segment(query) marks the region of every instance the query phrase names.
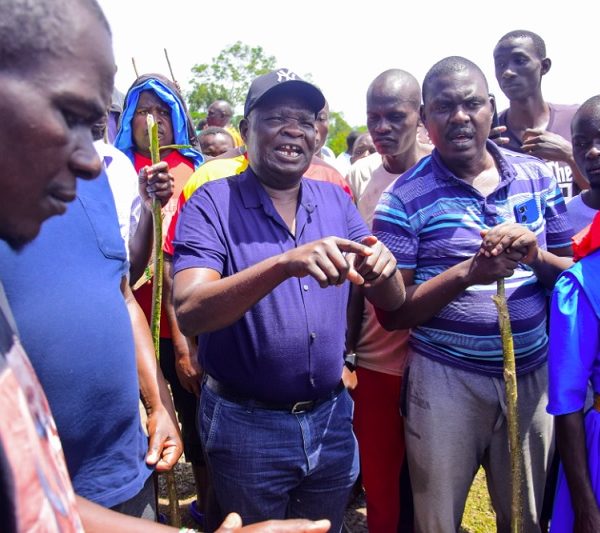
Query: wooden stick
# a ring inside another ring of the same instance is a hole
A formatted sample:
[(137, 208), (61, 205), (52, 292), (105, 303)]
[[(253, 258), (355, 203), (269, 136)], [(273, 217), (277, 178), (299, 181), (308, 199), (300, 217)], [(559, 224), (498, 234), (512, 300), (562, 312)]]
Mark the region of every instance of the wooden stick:
[(136, 64), (135, 59), (134, 57), (131, 58), (133, 67), (135, 73), (136, 79), (139, 78), (139, 75)]
[[(162, 247), (162, 214), (160, 202), (155, 198), (152, 203), (152, 213), (154, 232), (154, 271), (152, 289), (153, 298), (151, 318), (151, 329), (156, 359), (160, 360), (160, 323), (162, 304), (163, 266), (164, 265)], [(169, 505), (170, 523), (175, 527), (180, 527), (181, 523), (179, 505), (173, 469), (165, 473)], [(158, 136), (158, 126), (150, 113), (147, 117), (148, 134), (150, 142), (150, 152), (153, 165), (160, 162), (160, 150)]]
[(504, 375), (507, 403), (507, 417), (509, 448), (511, 467), (511, 533), (522, 533), (523, 529), (522, 479), (523, 465), (523, 455), (519, 430), (518, 409), (518, 399), (516, 365), (514, 351), (514, 342), (511, 329), (510, 317), (505, 294), (505, 281), (502, 279), (497, 282), (497, 294), (492, 298), (498, 310), (498, 318), (503, 347), (504, 369)]
[(164, 52), (165, 56), (167, 62), (171, 77), (173, 82), (178, 86), (178, 82), (177, 82), (172, 68), (171, 63), (169, 59), (168, 53), (166, 48), (164, 48)]

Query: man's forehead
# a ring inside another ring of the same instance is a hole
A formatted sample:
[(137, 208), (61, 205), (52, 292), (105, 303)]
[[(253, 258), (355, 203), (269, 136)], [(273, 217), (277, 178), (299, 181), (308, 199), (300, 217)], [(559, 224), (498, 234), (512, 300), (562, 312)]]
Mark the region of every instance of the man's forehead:
[(254, 109), (261, 112), (266, 112), (291, 110), (315, 117), (315, 114), (308, 103), (301, 96), (293, 94), (280, 94), (266, 99), (266, 101), (258, 103), (260, 104)]
[(49, 54), (32, 69), (24, 70), (18, 75), (30, 82), (35, 89), (46, 94), (56, 101), (85, 110), (90, 114), (102, 114), (110, 104), (116, 70), (110, 34), (98, 20), (84, 11), (81, 17), (87, 17), (78, 22), (77, 30), (64, 38), (67, 45), (64, 49), (58, 48), (53, 54)]
[(394, 94), (392, 95), (374, 95), (367, 99), (367, 111), (380, 106), (387, 106), (397, 108), (404, 108), (408, 107), (416, 109), (420, 106), (420, 97), (415, 95), (403, 94)]
[(145, 90), (140, 93), (137, 106), (144, 105), (158, 105), (166, 108), (169, 106), (153, 91), (149, 90)]
[(453, 71), (438, 75), (433, 78), (432, 81), (435, 85), (444, 89), (450, 89), (461, 88), (467, 85), (486, 85), (486, 81), (483, 75), (476, 70), (465, 68), (458, 71)]
[(202, 136), (202, 140), (208, 142), (217, 142), (228, 141), (229, 137), (225, 134), (221, 132), (217, 132), (213, 133), (210, 133)]
[(510, 37), (499, 42), (496, 46), (493, 53), (494, 57), (501, 55), (514, 53), (520, 51), (535, 54), (535, 48), (532, 38), (525, 36), (519, 36), (517, 37)]
[(597, 105), (588, 107), (578, 112), (573, 121), (572, 127), (573, 133), (579, 133), (583, 134), (592, 130), (596, 130), (596, 134), (600, 128), (600, 103)]

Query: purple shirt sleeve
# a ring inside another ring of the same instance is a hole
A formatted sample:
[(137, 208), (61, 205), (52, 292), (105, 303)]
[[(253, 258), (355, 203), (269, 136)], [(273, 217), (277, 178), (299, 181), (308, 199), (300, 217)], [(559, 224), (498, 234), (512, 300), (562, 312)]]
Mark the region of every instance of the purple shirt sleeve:
[(190, 268), (210, 268), (222, 275), (224, 274), (227, 255), (219, 213), (211, 196), (206, 188), (200, 188), (191, 196), (182, 209), (176, 229), (174, 244), (175, 248), (174, 261), (174, 273)]

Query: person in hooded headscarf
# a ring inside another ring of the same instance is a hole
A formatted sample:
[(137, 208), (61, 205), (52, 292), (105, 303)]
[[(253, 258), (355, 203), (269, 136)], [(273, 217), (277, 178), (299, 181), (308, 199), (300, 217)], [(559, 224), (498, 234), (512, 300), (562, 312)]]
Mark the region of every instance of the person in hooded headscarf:
[[(147, 120), (147, 115), (152, 114), (158, 126), (159, 145), (163, 147), (174, 146), (160, 151), (161, 161), (166, 162), (174, 183), (172, 197), (163, 208), (163, 235), (166, 235), (171, 220), (177, 209), (177, 200), (186, 181), (205, 160), (196, 148), (197, 138), (193, 124), (178, 86), (167, 78), (159, 74), (146, 74), (139, 77), (127, 92), (119, 130), (114, 145), (128, 156), (140, 176), (151, 166)], [(201, 447), (195, 428), (196, 406), (196, 397), (182, 388), (175, 369), (177, 358), (188, 352), (187, 341), (177, 328), (171, 328), (163, 307), (160, 326), (160, 366), (170, 384), (181, 425), (186, 459), (192, 463), (198, 492), (205, 483), (203, 472), (203, 459)], [(131, 262), (131, 283), (134, 287), (134, 295), (151, 323), (152, 291), (152, 270), (148, 266), (153, 240), (151, 217), (148, 207), (141, 203), (139, 209), (149, 211), (140, 215), (140, 226), (145, 222), (146, 232), (137, 230), (136, 237), (141, 236), (134, 245), (130, 244)], [(165, 268), (165, 285), (170, 286), (170, 269)], [(194, 502), (193, 511), (198, 510), (198, 503)]]

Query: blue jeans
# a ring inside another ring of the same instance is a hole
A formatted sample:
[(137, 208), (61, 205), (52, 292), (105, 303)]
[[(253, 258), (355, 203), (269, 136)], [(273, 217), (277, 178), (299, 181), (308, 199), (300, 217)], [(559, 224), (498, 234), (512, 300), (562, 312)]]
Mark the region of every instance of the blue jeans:
[(358, 448), (352, 429), (353, 402), (346, 389), (333, 399), (323, 403), (310, 412), (295, 414), (287, 412), (261, 409), (227, 401), (204, 386), (201, 394), (199, 414), (199, 427), (217, 499), (223, 513), (239, 512), (245, 525), (269, 519), (302, 518), (315, 519), (328, 518), (332, 524), (331, 532), (340, 532), (350, 492), (358, 474)]

